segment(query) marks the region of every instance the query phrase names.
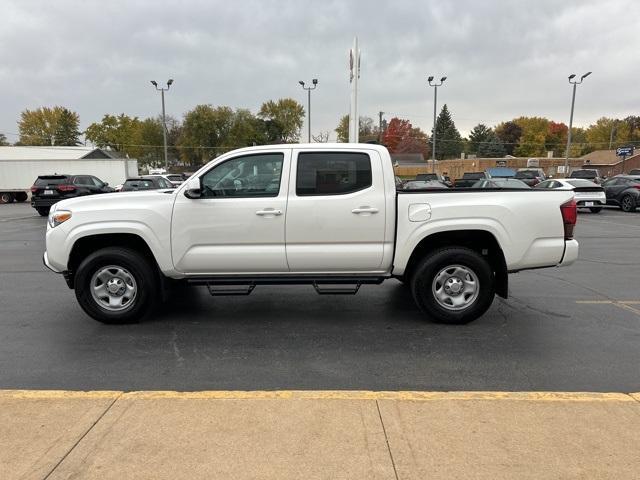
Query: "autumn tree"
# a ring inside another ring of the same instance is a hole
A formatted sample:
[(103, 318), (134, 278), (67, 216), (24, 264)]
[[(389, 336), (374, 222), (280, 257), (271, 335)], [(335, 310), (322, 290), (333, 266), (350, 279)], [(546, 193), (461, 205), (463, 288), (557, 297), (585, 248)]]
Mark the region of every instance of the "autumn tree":
[(77, 113), (71, 111), (64, 107), (57, 106), (53, 107), (43, 107), (33, 110), (26, 109), (21, 114), (18, 124), (20, 137), (19, 144), (24, 145), (40, 146), (47, 145), (62, 145), (66, 146), (79, 144), (79, 117)]
[(494, 131), (499, 140), (501, 141), (504, 147), (506, 155), (513, 155), (514, 151), (520, 140), (522, 133), (522, 129), (514, 120), (501, 123), (495, 127)]
[(463, 144), (461, 136), (454, 123), (448, 108), (445, 103), (440, 113), (437, 118), (435, 127), (436, 137), (436, 149), (435, 153), (438, 160), (449, 158), (455, 158), (459, 157), (463, 150)]
[(477, 124), (471, 131), (468, 138), (468, 149), (469, 153), (476, 154), (482, 145), (489, 140), (492, 133), (493, 133), (490, 128), (483, 124)]
[[(364, 116), (359, 116), (359, 142), (364, 143), (372, 141), (377, 141), (379, 137), (379, 129), (372, 118)], [(335, 130), (337, 134), (338, 142), (342, 142), (345, 143), (349, 141), (349, 115), (345, 115), (341, 117), (338, 125)]]
[(389, 122), (387, 127), (382, 136), (382, 143), (386, 146), (390, 153), (397, 153), (397, 147), (400, 142), (411, 134), (412, 126), (409, 120), (393, 117)]
[(10, 144), (7, 140), (6, 134), (0, 133), (0, 146), (9, 146)]
[(223, 106), (217, 107), (201, 104), (185, 114), (182, 124), (182, 131), (178, 143), (181, 159), (189, 165), (198, 165), (204, 163), (230, 147), (229, 142), (230, 133), (234, 125), (234, 111), (229, 107)]
[(546, 155), (546, 142), (550, 120), (540, 117), (523, 117), (512, 120), (522, 129), (522, 132), (519, 143), (514, 150), (514, 155), (522, 157), (534, 157)]
[(278, 132), (279, 136), (278, 141), (284, 143), (298, 142), (303, 124), (305, 112), (304, 107), (298, 102), (291, 98), (284, 98), (276, 101), (270, 100), (262, 104), (257, 116), (268, 122), (270, 122), (275, 126), (271, 128), (271, 132)]
[(610, 140), (612, 149), (625, 145), (630, 140), (631, 134), (630, 124), (618, 119), (603, 117), (596, 121), (596, 123), (589, 126), (586, 130), (586, 140), (594, 150), (609, 149)]
[(140, 153), (140, 146), (137, 137), (141, 121), (136, 117), (130, 117), (124, 113), (116, 115), (105, 114), (100, 122), (95, 122), (89, 125), (85, 132), (85, 138), (101, 148), (110, 148), (127, 155), (133, 158), (137, 158)]

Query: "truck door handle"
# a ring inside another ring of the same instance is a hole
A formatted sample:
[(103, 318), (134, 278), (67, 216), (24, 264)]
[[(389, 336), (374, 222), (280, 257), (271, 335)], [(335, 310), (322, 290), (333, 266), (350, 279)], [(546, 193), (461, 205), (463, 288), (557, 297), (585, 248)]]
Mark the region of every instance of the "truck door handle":
[(372, 214), (378, 213), (378, 209), (373, 207), (363, 206), (364, 207), (359, 207), (352, 210), (352, 213), (357, 214), (367, 213)]
[(255, 211), (256, 215), (263, 216), (269, 215), (278, 216), (282, 214), (282, 212), (283, 211), (270, 208), (267, 209)]

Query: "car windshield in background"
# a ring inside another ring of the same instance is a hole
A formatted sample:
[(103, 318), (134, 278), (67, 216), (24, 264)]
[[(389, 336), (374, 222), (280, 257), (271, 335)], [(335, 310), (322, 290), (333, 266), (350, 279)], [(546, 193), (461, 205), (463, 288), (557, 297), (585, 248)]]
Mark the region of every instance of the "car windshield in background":
[(517, 179), (523, 178), (528, 179), (532, 179), (536, 178), (540, 175), (539, 172), (532, 170), (527, 170), (523, 171), (520, 171), (516, 172), (515, 177)]
[(62, 184), (68, 181), (68, 176), (54, 175), (52, 176), (39, 176), (35, 182), (35, 186), (40, 186), (55, 185)]
[(156, 188), (154, 184), (153, 180), (147, 180), (144, 179), (140, 180), (127, 180), (123, 186), (122, 190), (145, 189), (152, 189)]
[(593, 170), (578, 170), (571, 173), (570, 178), (596, 178), (597, 176), (597, 172)]
[(464, 173), (462, 178), (465, 179), (469, 179), (471, 180), (476, 179), (480, 179), (485, 178), (485, 174), (482, 172), (477, 172), (475, 173)]
[(177, 182), (181, 182), (184, 180), (182, 176), (183, 175), (174, 174), (170, 174), (172, 175), (167, 175), (167, 177), (170, 181)]
[(591, 181), (585, 179), (585, 180), (581, 179), (578, 179), (574, 180), (567, 180), (567, 183), (574, 187), (580, 188), (583, 187), (596, 187), (600, 186)]

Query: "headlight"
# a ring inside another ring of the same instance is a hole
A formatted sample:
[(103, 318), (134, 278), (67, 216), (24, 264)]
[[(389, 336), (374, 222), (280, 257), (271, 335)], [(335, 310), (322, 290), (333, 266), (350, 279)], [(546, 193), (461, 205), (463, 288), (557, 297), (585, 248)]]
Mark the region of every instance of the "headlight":
[(49, 225), (53, 228), (68, 220), (72, 217), (72, 212), (65, 210), (54, 210), (49, 213), (48, 221)]

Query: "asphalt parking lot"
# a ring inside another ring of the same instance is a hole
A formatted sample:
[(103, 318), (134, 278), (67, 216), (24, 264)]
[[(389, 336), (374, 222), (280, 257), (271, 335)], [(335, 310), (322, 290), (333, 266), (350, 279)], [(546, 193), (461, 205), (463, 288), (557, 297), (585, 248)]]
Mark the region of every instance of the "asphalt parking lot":
[(388, 390), (611, 391), (629, 392), (640, 391), (640, 213), (626, 214), (611, 208), (599, 214), (581, 213), (576, 235), (581, 245), (580, 260), (571, 267), (523, 272), (510, 277), (510, 300), (497, 299), (484, 317), (467, 326), (446, 326), (429, 323), (420, 316), (407, 290), (394, 280), (379, 286), (364, 286), (357, 296), (318, 296), (311, 287), (258, 287), (250, 297), (211, 297), (204, 288), (188, 289), (173, 298), (153, 319), (139, 325), (105, 326), (86, 317), (62, 279), (42, 266), (45, 221), (26, 204), (0, 205), (0, 389), (235, 390), (310, 389)]

